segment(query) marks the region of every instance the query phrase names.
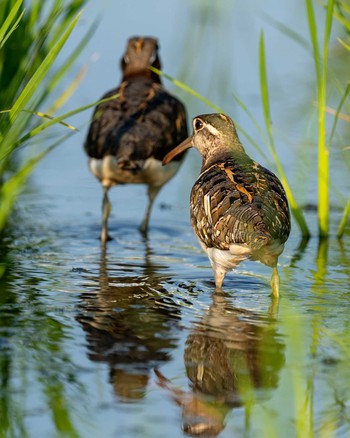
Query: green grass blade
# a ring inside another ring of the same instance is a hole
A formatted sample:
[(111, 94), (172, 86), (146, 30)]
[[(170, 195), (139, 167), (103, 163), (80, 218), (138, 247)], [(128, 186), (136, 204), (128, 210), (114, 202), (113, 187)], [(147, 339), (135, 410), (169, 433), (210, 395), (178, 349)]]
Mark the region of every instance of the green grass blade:
[(6, 34), (2, 39), (0, 43), (0, 49), (2, 48), (8, 39), (11, 35), (17, 28), (19, 24), (22, 19), (25, 12), (25, 10), (23, 10), (19, 17)]
[(346, 50), (350, 51), (350, 45), (349, 45), (339, 38), (338, 37), (338, 41)]
[(321, 75), (320, 54), (318, 45), (317, 34), (317, 29), (314, 11), (313, 9), (312, 0), (306, 0), (306, 6), (308, 22), (309, 29), (313, 50), (313, 54), (315, 66), (316, 76), (318, 89), (320, 87), (321, 79)]
[(5, 181), (0, 187), (0, 230), (2, 230), (8, 217), (19, 194), (23, 189), (28, 178), (40, 161), (44, 158), (54, 149), (60, 145), (71, 135), (71, 131), (70, 133), (60, 137), (57, 141), (35, 156), (25, 162), (19, 170)]
[(62, 66), (53, 76), (47, 89), (47, 92), (50, 93), (55, 89), (60, 82), (63, 76), (69, 71), (73, 64), (84, 49), (91, 38), (96, 29), (96, 24), (93, 24), (75, 49)]
[(333, 17), (334, 0), (328, 0), (328, 2), (323, 45), (323, 64), (321, 72), (321, 79), (319, 84), (318, 95), (319, 119), (318, 161), (318, 210), (319, 236), (324, 237), (329, 236), (329, 151), (329, 145), (327, 144), (326, 133), (326, 103), (328, 55), (328, 49)]
[(330, 147), (332, 144), (336, 129), (337, 124), (341, 110), (350, 92), (350, 84), (349, 82), (344, 92), (337, 109), (334, 117), (333, 127), (332, 125), (331, 133), (328, 141)]
[(18, 114), (24, 107), (32, 97), (39, 84), (44, 78), (55, 60), (58, 54), (67, 40), (72, 31), (76, 25), (80, 17), (81, 13), (79, 13), (71, 22), (61, 37), (53, 47), (29, 81), (24, 89), (16, 101), (10, 113), (10, 121), (13, 122)]
[(164, 77), (174, 84), (176, 86), (185, 91), (196, 98), (215, 110), (216, 112), (221, 113), (226, 113), (223, 109), (216, 105), (211, 101), (193, 89), (182, 82), (174, 78), (160, 70), (156, 68), (152, 67), (150, 67), (151, 70), (157, 74)]
[(287, 36), (292, 40), (302, 47), (308, 52), (310, 52), (310, 47), (309, 42), (296, 31), (290, 27), (279, 21), (267, 14), (263, 13), (263, 16), (269, 23), (283, 34)]
[(267, 78), (266, 59), (265, 52), (264, 33), (261, 31), (259, 45), (260, 69), (260, 83), (262, 100), (263, 110), (265, 121), (265, 123), (269, 139), (269, 143), (272, 154), (276, 154), (270, 116), (269, 101), (270, 103), (269, 96)]
[(304, 237), (310, 236), (310, 232), (302, 211), (295, 199), (282, 165), (279, 159), (274, 143), (270, 114), (269, 99), (267, 76), (265, 50), (264, 37), (263, 32), (261, 32), (260, 41), (260, 48), (259, 52), (260, 62), (260, 81), (262, 101), (265, 122), (269, 140), (267, 144), (277, 168), (279, 176), (286, 192), (292, 213)]
[(52, 114), (56, 113), (58, 109), (62, 107), (70, 98), (77, 89), (87, 72), (87, 67), (85, 64), (72, 81), (62, 93), (55, 101), (48, 111), (48, 112)]
[(350, 216), (350, 198), (349, 198), (344, 210), (343, 215), (338, 228), (337, 235), (338, 238), (342, 238), (344, 234), (346, 225), (348, 220)]
[[(62, 124), (72, 130), (78, 130), (63, 120), (67, 118), (89, 109), (101, 103), (103, 103), (116, 98), (120, 95), (116, 94), (105, 99), (100, 100), (80, 107), (65, 113), (57, 117), (53, 117), (42, 113), (38, 113), (37, 115), (41, 115), (42, 117), (49, 118), (49, 121), (38, 126), (22, 137), (18, 141), (15, 145), (15, 148), (17, 148), (23, 144), (23, 143), (31, 138), (36, 136), (51, 126), (58, 123)], [(4, 157), (0, 156), (0, 160)]]
[(12, 8), (9, 13), (5, 20), (0, 29), (0, 49), (4, 44), (5, 42), (13, 31), (14, 31), (17, 26), (23, 15), (24, 11), (20, 14), (20, 17), (16, 20), (15, 24), (12, 24), (13, 22), (16, 18), (18, 12), (22, 4), (23, 0), (17, 0), (17, 1)]
[(334, 15), (337, 19), (344, 27), (346, 29), (349, 31), (350, 31), (350, 21), (348, 20), (340, 14), (335, 12)]
[[(316, 75), (316, 79), (318, 100), (318, 190), (318, 219), (319, 237), (325, 237), (329, 235), (329, 146), (326, 139), (326, 114), (327, 84), (328, 52), (329, 41), (332, 27), (334, 5), (334, 0), (329, 0), (327, 4), (327, 10), (322, 49), (322, 67), (321, 64), (320, 51), (317, 38), (317, 30), (312, 0), (305, 0), (307, 12), (310, 37), (312, 42)], [(331, 139), (335, 133), (332, 130)]]
[[(264, 132), (261, 128), (259, 124), (256, 119), (251, 112), (240, 98), (233, 93), (233, 97), (237, 103), (243, 110), (247, 115), (257, 130), (260, 134), (266, 144), (268, 143), (268, 140)], [(268, 163), (271, 164), (271, 162), (267, 156), (257, 143), (254, 142), (256, 148)], [(251, 142), (253, 141), (252, 139)]]
[[(54, 116), (52, 116), (49, 114), (38, 111), (33, 111), (25, 109), (22, 110), (22, 111), (45, 119), (54, 120)], [(60, 121), (56, 123), (58, 123), (72, 130), (77, 131), (78, 131), (78, 129), (71, 125), (63, 121)], [(4, 111), (0, 111), (0, 114), (4, 113), (8, 113), (12, 110), (2, 110)]]
[(7, 219), (12, 209), (16, 199), (18, 195), (21, 191), (27, 180), (29, 176), (36, 166), (39, 161), (48, 153), (48, 149), (47, 151), (41, 153), (37, 156), (29, 160), (12, 176), (3, 183), (0, 188), (0, 230), (4, 228)]

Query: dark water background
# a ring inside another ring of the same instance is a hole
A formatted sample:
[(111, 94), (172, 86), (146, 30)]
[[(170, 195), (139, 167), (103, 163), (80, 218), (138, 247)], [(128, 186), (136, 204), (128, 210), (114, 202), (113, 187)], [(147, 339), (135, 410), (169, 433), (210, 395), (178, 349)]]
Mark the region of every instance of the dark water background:
[[(99, 243), (101, 190), (97, 181), (89, 174), (82, 146), (90, 116), (87, 112), (70, 121), (81, 131), (41, 162), (20, 202), (1, 251), (10, 263), (8, 273), (1, 281), (0, 308), (0, 436), (179, 437), (198, 414), (222, 436), (295, 436), (295, 427), (318, 436), (350, 436), (349, 314), (350, 310), (349, 263), (349, 234), (340, 242), (334, 237), (320, 243), (316, 237), (303, 244), (296, 225), (280, 259), (281, 299), (278, 306), (271, 303), (268, 267), (249, 261), (227, 276), (223, 295), (214, 294), (213, 276), (206, 255), (201, 251), (189, 223), (189, 193), (200, 166), (199, 157), (192, 150), (176, 177), (160, 193), (154, 208), (147, 240), (137, 230), (146, 206), (145, 186), (115, 188), (111, 192), (113, 207), (109, 230), (114, 238), (104, 250)], [(159, 36), (164, 71), (181, 79), (224, 109), (258, 139), (256, 130), (235, 103), (230, 92), (235, 91), (262, 124), (258, 67), (258, 40), (261, 27), (265, 33), (273, 123), (281, 159), (299, 201), (310, 206), (306, 216), (314, 233), (316, 229), (316, 163), (313, 66), (311, 54), (277, 30), (269, 17), (287, 24), (306, 39), (308, 35), (303, 1), (275, 1), (223, 2), (137, 1), (92, 2), (87, 6), (79, 27), (70, 44), (74, 43), (97, 16), (101, 23), (81, 59), (90, 69), (66, 110), (94, 101), (120, 81), (118, 63), (127, 38), (135, 33)], [(332, 235), (340, 219), (344, 199), (350, 190), (343, 140), (349, 129), (342, 123), (332, 153)], [(188, 105), (189, 118), (212, 110), (168, 84)], [(348, 58), (336, 48), (332, 52), (332, 69), (346, 78)], [(269, 164), (245, 141), (247, 151), (262, 164)], [(247, 386), (253, 389), (252, 398), (242, 402)], [(321, 26), (323, 17), (321, 8), (317, 8)], [(337, 102), (332, 93), (330, 103)], [(342, 31), (336, 26), (335, 36)]]

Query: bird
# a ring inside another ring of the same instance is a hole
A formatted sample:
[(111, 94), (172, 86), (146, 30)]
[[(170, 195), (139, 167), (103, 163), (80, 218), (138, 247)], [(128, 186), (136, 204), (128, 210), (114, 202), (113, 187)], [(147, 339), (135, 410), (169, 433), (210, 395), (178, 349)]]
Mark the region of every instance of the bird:
[(291, 229), (289, 208), (286, 194), (281, 182), (275, 174), (249, 157), (240, 141), (234, 123), (230, 117), (221, 113), (197, 115), (193, 120), (193, 134), (164, 157), (163, 164), (167, 164), (179, 154), (192, 147), (198, 150), (202, 157), (202, 165), (200, 174), (192, 189), (190, 197), (190, 216), (192, 227), (209, 259), (214, 272), (216, 290), (221, 290), (226, 273), (234, 268), (245, 259), (257, 260), (272, 268), (271, 284), (273, 297), (279, 297), (280, 281), (277, 266), (279, 256), (283, 250)]
[(103, 188), (101, 242), (112, 239), (108, 234), (108, 220), (111, 209), (108, 193), (111, 187), (123, 184), (146, 184), (148, 188), (148, 205), (140, 229), (143, 233), (147, 233), (152, 206), (154, 200), (162, 186), (175, 175), (182, 161), (183, 155), (166, 167), (161, 166), (163, 157), (188, 136), (186, 108), (181, 102), (162, 87), (160, 76), (151, 67), (161, 70), (158, 39), (153, 37), (134, 36), (128, 39), (125, 52), (121, 60), (122, 79), (118, 87), (104, 94), (100, 102), (95, 108), (84, 144), (84, 149), (88, 156), (90, 172), (101, 182)]

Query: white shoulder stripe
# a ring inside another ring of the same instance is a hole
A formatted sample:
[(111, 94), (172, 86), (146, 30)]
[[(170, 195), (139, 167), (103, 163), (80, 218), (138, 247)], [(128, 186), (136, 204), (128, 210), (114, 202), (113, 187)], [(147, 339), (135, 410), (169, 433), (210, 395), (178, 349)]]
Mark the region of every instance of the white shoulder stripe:
[(208, 194), (207, 193), (204, 197), (204, 208), (208, 221), (209, 224), (212, 225), (211, 206), (210, 203), (210, 195)]

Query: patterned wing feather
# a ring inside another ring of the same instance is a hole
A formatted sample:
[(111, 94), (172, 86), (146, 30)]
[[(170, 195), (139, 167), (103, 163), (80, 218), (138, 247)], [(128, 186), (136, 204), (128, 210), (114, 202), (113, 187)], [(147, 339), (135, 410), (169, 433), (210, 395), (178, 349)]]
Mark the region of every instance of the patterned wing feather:
[(283, 187), (277, 177), (271, 172), (247, 157), (243, 160), (236, 160), (232, 159), (214, 164), (203, 172), (195, 183), (191, 193), (191, 219), (192, 225), (199, 239), (208, 247), (213, 247), (228, 250), (232, 244), (246, 244), (253, 249), (257, 249), (276, 240), (282, 243), (286, 241), (290, 231), (290, 221), (287, 200)]
[(85, 149), (89, 156), (95, 158), (101, 158), (107, 155), (114, 155), (122, 161), (142, 161), (152, 156), (160, 160), (174, 147), (187, 137), (186, 115), (184, 107), (177, 99), (168, 93), (160, 85), (147, 78), (139, 78), (122, 83), (118, 89), (110, 91), (103, 97), (108, 97), (119, 92), (119, 97), (110, 101), (102, 103), (96, 108), (85, 145)]

